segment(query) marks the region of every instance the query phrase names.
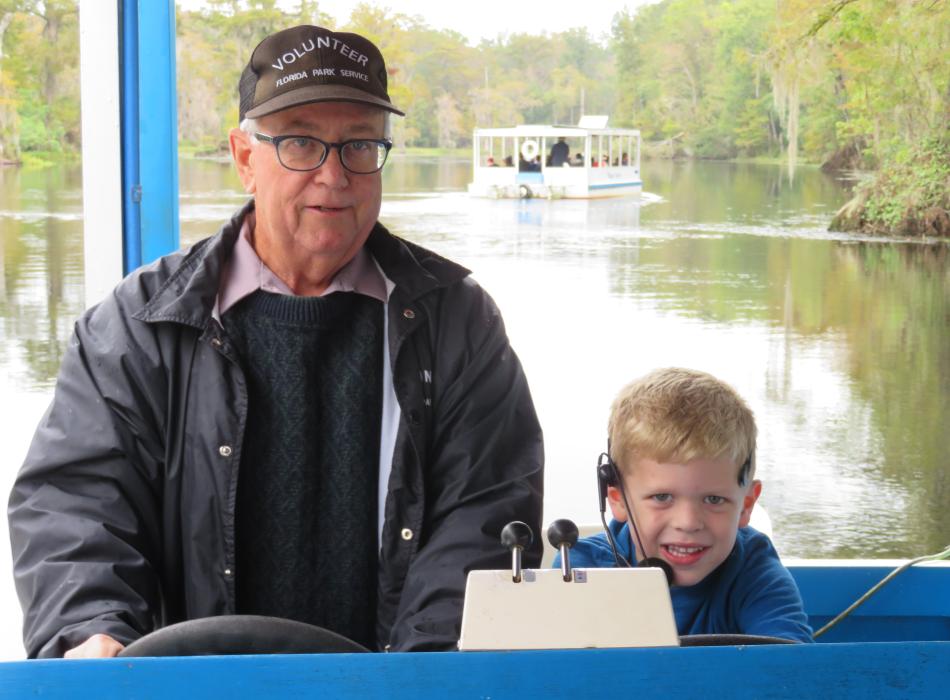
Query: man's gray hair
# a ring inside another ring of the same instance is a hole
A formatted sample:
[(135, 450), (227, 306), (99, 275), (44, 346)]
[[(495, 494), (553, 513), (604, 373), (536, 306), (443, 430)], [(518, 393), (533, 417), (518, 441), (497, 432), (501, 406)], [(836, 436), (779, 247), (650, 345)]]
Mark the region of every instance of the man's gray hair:
[[(256, 119), (250, 118), (246, 118), (240, 122), (239, 128), (246, 133), (250, 135), (252, 140), (256, 142), (255, 133), (260, 131), (259, 125)], [(392, 139), (391, 113), (386, 110), (381, 110), (384, 115), (384, 129), (383, 138)]]

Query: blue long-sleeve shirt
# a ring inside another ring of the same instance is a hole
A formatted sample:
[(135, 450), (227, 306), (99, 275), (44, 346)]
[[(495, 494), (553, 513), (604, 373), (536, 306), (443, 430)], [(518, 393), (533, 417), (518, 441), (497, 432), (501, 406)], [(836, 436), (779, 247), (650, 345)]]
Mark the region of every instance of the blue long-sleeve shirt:
[[(750, 527), (739, 529), (734, 548), (726, 560), (702, 581), (692, 586), (673, 586), (670, 591), (678, 633), (682, 635), (705, 634), (743, 634), (773, 636), (803, 642), (813, 642), (812, 634), (797, 586), (789, 571), (781, 564), (777, 553), (768, 537)], [(570, 560), (572, 568), (607, 568), (616, 566), (616, 559), (604, 532), (578, 541), (571, 551)], [(620, 554), (629, 561), (634, 562), (632, 541), (627, 524), (612, 520), (609, 525)], [(554, 567), (560, 566), (560, 554), (554, 560)]]

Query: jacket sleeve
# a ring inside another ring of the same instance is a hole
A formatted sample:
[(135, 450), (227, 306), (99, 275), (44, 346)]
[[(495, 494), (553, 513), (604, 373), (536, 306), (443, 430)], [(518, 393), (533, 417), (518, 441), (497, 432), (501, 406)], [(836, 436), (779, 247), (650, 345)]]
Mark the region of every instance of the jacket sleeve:
[(467, 572), (474, 569), (500, 569), (510, 567), (510, 554), (499, 542), (500, 531), (511, 520), (523, 520), (533, 529), (534, 542), (522, 559), (526, 567), (538, 567), (541, 557), (541, 528), (543, 484), (543, 452), (541, 431), (523, 370), (508, 341), (499, 312), (493, 301), (473, 281), (460, 282), (462, 300), (443, 302), (433, 341), (434, 353), (432, 436), (424, 465), (425, 511), (423, 539), (409, 567), (391, 634), (391, 650), (451, 650), (457, 647)]
[(155, 357), (138, 351), (128, 324), (135, 323), (122, 313), (114, 295), (78, 321), (62, 363), (52, 403), (41, 421), (12, 490), (8, 510), (16, 587), (24, 614), (24, 642), (29, 657), (57, 657), (95, 633), (105, 633), (125, 644), (154, 628), (160, 605), (160, 587), (154, 569), (160, 521), (158, 475), (164, 455), (155, 427), (162, 418), (163, 376)]
[(749, 548), (749, 562), (741, 576), (741, 591), (736, 612), (739, 632), (743, 634), (770, 636), (802, 642), (813, 642), (812, 633), (800, 594), (792, 575), (781, 562), (769, 540), (761, 535)]

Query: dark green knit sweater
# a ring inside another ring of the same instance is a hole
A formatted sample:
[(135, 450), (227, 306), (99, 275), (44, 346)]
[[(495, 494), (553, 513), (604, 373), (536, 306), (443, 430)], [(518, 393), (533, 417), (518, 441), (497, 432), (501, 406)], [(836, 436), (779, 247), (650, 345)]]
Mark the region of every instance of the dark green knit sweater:
[(334, 293), (324, 297), (297, 297), (257, 291), (227, 311), (222, 320), (242, 362), (247, 380), (249, 403), (240, 467), (236, 516), (236, 585), (238, 613), (279, 616), (320, 625), (374, 649), (377, 572), (377, 489), (382, 390), (383, 305), (379, 301), (354, 293)]

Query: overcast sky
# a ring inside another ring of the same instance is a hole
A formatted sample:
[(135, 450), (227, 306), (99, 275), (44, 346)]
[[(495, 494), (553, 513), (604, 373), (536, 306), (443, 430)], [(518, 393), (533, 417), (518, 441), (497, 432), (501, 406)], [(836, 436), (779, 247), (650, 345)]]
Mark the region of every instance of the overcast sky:
[[(452, 0), (381, 0), (371, 3), (404, 14), (421, 16), (428, 25), (438, 29), (452, 29), (466, 36), (474, 45), (482, 38), (494, 38), (501, 32), (510, 34), (520, 32), (533, 34), (558, 32), (573, 27), (586, 26), (593, 37), (598, 38), (609, 33), (613, 15), (625, 7), (633, 8), (654, 0), (588, 0), (566, 3), (532, 0), (475, 0), (471, 2), (456, 2)], [(318, 8), (343, 23), (359, 0), (318, 0)], [(189, 9), (201, 5), (201, 0), (178, 0), (178, 4)], [(298, 4), (293, 0), (282, 0), (279, 4), (292, 8)]]

